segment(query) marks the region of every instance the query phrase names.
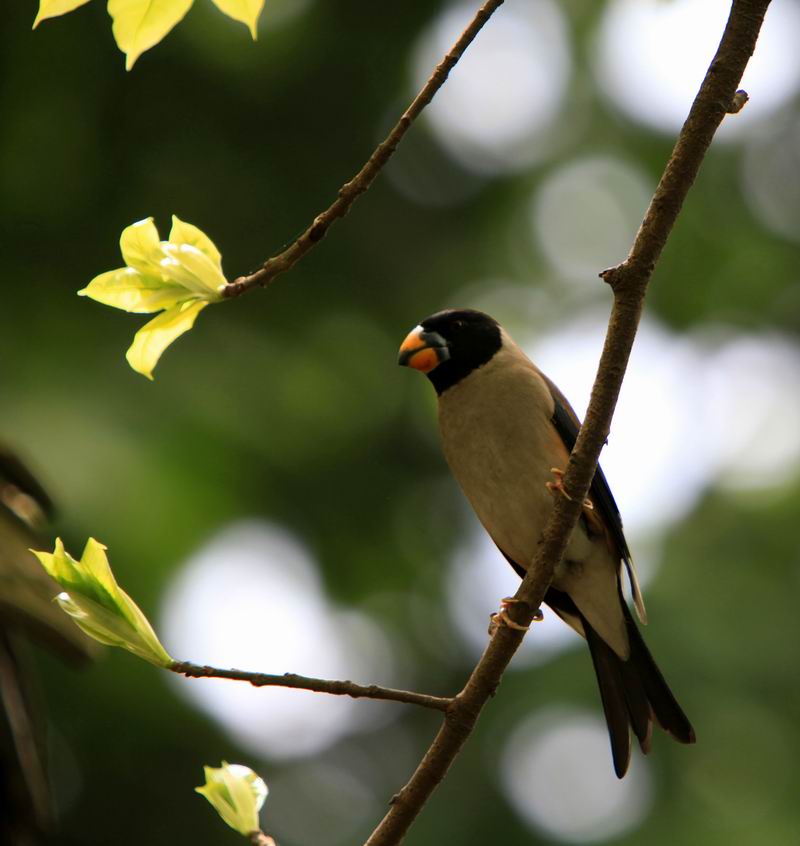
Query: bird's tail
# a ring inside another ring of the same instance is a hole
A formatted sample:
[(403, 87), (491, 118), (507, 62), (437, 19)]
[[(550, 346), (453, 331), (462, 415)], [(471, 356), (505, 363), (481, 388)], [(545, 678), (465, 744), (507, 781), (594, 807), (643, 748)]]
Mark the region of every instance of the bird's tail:
[(621, 598), (630, 645), (630, 657), (626, 660), (621, 659), (603, 640), (581, 614), (582, 622), (594, 665), (610, 738), (615, 771), (620, 779), (627, 771), (631, 755), (630, 734), (631, 728), (645, 754), (650, 750), (653, 720), (657, 722), (660, 727), (681, 743), (695, 743), (694, 730), (669, 688), (645, 643), (624, 600)]

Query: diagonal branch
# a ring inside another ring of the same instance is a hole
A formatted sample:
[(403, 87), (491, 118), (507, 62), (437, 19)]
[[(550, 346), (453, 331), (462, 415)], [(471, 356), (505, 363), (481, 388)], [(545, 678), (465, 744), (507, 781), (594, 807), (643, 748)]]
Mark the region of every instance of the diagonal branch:
[(381, 142), (358, 173), (340, 188), (336, 199), (331, 206), (317, 216), (308, 227), (290, 246), (268, 260), (255, 272), (239, 277), (225, 287), (223, 291), (224, 296), (229, 298), (238, 296), (254, 287), (266, 287), (279, 275), (289, 270), (325, 236), (329, 228), (336, 220), (345, 216), (356, 199), (368, 189), (377, 175), (392, 155), (408, 129), (445, 82), (450, 72), (482, 28), (504, 0), (486, 0), (470, 23), (437, 67), (385, 140)]
[[(517, 593), (511, 613), (518, 624), (529, 625), (541, 602), (579, 516), (582, 502), (587, 495), (610, 424), (640, 317), (647, 286), (657, 261), (714, 134), (727, 111), (733, 111), (736, 88), (752, 53), (770, 0), (735, 0), (718, 51), (707, 73), (652, 200), (628, 258), (617, 267), (602, 274), (614, 291), (614, 301), (605, 343), (585, 420), (562, 481), (571, 498), (558, 497), (537, 553)], [(525, 632), (502, 626), (491, 640), (463, 690), (455, 698), (434, 741), (407, 784), (393, 799), (391, 807), (368, 840), (366, 846), (397, 846), (445, 774), (472, 731), (480, 713), (496, 689), (507, 666), (521, 642)]]
[(291, 673), (281, 674), (269, 674), (197, 665), (190, 662), (175, 662), (167, 669), (190, 678), (212, 678), (244, 681), (255, 687), (276, 686), (358, 698), (392, 701), (420, 706), (445, 712), (452, 702), (452, 698), (435, 696), (411, 691), (401, 690), (374, 685), (360, 685), (348, 680), (332, 680), (306, 677)]

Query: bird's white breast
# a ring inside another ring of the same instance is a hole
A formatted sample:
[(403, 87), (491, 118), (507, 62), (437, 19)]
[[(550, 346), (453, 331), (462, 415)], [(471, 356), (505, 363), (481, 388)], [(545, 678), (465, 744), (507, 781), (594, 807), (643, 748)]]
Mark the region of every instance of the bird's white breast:
[[(455, 477), (482, 524), (499, 548), (520, 566), (526, 569), (532, 560), (553, 505), (553, 496), (546, 484), (555, 480), (551, 468), (565, 468), (569, 454), (553, 423), (554, 398), (537, 368), (505, 334), (502, 349), (486, 364), (443, 393), (439, 400), (439, 422), (445, 456)], [(573, 530), (564, 559), (554, 573), (553, 585), (568, 594), (601, 637), (624, 659), (630, 652), (618, 591), (619, 559), (600, 538), (590, 538), (580, 524)], [(583, 633), (581, 621), (569, 620), (579, 633)]]
[(532, 364), (512, 342), (503, 347), (490, 361), (445, 392), (439, 401), (439, 421), (445, 455), (454, 475), (483, 525), (500, 548), (516, 562), (525, 567), (531, 559), (552, 506), (552, 496), (545, 484), (554, 480), (551, 467), (564, 467), (567, 452), (551, 422), (555, 403), (548, 387)]

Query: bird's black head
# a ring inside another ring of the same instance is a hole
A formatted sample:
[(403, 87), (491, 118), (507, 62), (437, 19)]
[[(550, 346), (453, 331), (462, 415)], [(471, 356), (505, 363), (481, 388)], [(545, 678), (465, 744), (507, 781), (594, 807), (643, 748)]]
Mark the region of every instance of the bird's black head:
[(482, 312), (470, 309), (458, 309), (439, 312), (427, 318), (407, 336), (400, 348), (399, 363), (420, 370), (426, 374), (439, 394), (443, 392), (489, 361), (500, 348), (502, 343), (500, 326), (493, 318)]

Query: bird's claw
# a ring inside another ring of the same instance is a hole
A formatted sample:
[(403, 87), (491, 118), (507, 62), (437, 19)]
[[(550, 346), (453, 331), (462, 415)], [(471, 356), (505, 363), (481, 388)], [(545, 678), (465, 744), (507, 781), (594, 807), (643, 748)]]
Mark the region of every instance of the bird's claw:
[(521, 625), (512, 620), (505, 609), (502, 609), (490, 616), (490, 622), (488, 632), (490, 637), (493, 637), (497, 630), (502, 626), (521, 631), (528, 631), (530, 627)]
[(554, 481), (549, 481), (544, 484), (547, 489), (551, 494), (558, 492), (570, 501), (572, 501), (572, 497), (567, 493), (563, 486), (563, 481), (564, 471), (559, 468), (553, 467), (549, 471), (556, 477)]
[[(511, 618), (508, 613), (508, 607), (524, 601), (511, 597), (506, 597), (501, 600), (499, 612), (490, 615), (489, 636), (492, 637), (501, 626), (524, 632), (529, 630), (530, 626), (525, 626), (518, 623)], [(537, 609), (532, 618), (532, 622), (538, 622), (544, 619), (541, 609)]]
[[(559, 493), (570, 501), (573, 501), (573, 497), (569, 495), (563, 486), (563, 481), (564, 471), (559, 468), (553, 467), (549, 471), (556, 477), (556, 481), (546, 481), (545, 486), (551, 494), (555, 492)], [(583, 507), (590, 511), (594, 511), (594, 505), (590, 499), (586, 498), (583, 503)]]

